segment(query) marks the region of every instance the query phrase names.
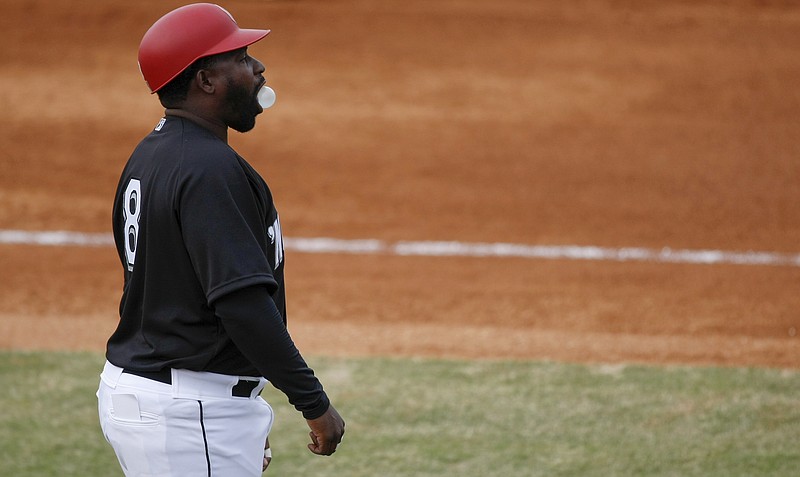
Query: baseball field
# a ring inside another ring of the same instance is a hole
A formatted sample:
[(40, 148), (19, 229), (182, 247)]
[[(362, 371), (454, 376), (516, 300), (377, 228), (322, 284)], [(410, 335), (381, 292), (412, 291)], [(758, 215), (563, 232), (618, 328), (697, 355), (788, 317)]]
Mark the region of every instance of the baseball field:
[[(249, 51), (266, 65), (266, 81), (277, 92), (277, 102), (248, 134), (231, 133), (230, 144), (264, 176), (273, 191), (286, 238), (289, 330), (336, 396), (357, 448), (382, 460), (393, 472), (352, 454), (313, 465), (323, 475), (786, 475), (800, 466), (800, 400), (800, 87), (800, 2), (780, 0), (700, 1), (542, 0), (230, 0), (223, 4), (244, 27), (273, 29)], [(0, 54), (0, 347), (0, 417), (0, 475), (55, 475), (19, 463), (26, 454), (9, 443), (35, 442), (63, 461), (84, 459), (79, 442), (101, 439), (88, 410), (77, 427), (67, 418), (57, 444), (47, 439), (49, 417), (33, 427), (24, 423), (62, 405), (28, 408), (36, 389), (65, 405), (90, 409), (105, 340), (115, 327), (123, 273), (114, 249), (109, 243), (112, 198), (121, 169), (136, 143), (158, 122), (163, 110), (141, 80), (135, 54), (143, 32), (162, 14), (184, 3), (171, 0), (3, 0), (0, 24), (4, 33)], [(671, 440), (732, 443), (749, 436), (746, 448), (772, 455), (769, 463), (749, 468), (736, 444), (717, 454), (682, 453), (661, 445)], [(103, 456), (91, 474), (63, 470), (62, 475), (116, 475), (109, 449), (94, 441)], [(453, 409), (481, 420), (483, 426), (450, 429)], [(458, 464), (485, 452), (496, 456), (498, 465), (465, 469)], [(634, 449), (650, 437), (652, 452), (609, 449), (606, 438)], [(277, 409), (289, 432), (303, 424), (290, 410)], [(515, 447), (497, 439), (526, 440), (536, 428), (536, 444)], [(729, 455), (725, 473), (700, 464)], [(579, 434), (563, 445), (545, 445), (566, 431)], [(469, 443), (450, 456), (441, 439)], [(426, 406), (444, 396), (453, 407)], [(649, 435), (640, 423), (662, 423)], [(419, 452), (387, 452), (392, 445)]]

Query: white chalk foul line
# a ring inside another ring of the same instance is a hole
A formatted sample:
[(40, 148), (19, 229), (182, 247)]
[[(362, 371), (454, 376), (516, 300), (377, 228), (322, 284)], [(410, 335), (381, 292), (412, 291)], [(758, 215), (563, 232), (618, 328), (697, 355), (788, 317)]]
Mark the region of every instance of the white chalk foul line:
[(49, 246), (81, 246), (88, 247), (106, 246), (115, 245), (112, 234), (96, 233), (87, 233), (64, 231), (37, 231), (37, 232), (17, 230), (0, 230), (0, 244), (23, 244)]
[[(716, 250), (674, 250), (669, 248), (653, 249), (631, 247), (625, 248), (568, 245), (556, 246), (514, 244), (508, 243), (469, 243), (450, 241), (407, 241), (389, 242), (373, 239), (297, 238), (286, 237), (283, 242), (286, 249), (304, 253), (382, 254), (408, 256), (508, 257), (538, 259), (584, 260), (597, 261), (680, 263), (695, 264), (726, 264), (800, 267), (800, 254), (757, 251), (736, 252)], [(0, 244), (26, 244), (30, 245), (99, 247), (112, 246), (114, 242), (111, 233), (87, 233), (64, 231), (46, 231), (36, 232), (17, 230), (0, 230)]]
[(759, 265), (800, 266), (800, 254), (786, 254), (771, 252), (729, 252), (717, 250), (673, 250), (669, 248), (656, 249), (636, 248), (608, 248), (604, 247), (567, 245), (563, 246), (538, 246), (503, 243), (423, 242), (398, 242), (392, 248), (393, 252), (399, 255), (511, 257), (550, 259), (612, 261), (637, 261), (671, 263)]

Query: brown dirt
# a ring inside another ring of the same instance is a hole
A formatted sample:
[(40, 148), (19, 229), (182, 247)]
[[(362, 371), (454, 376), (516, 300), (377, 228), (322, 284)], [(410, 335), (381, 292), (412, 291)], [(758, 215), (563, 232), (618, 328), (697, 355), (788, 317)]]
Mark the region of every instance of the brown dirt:
[[(540, 2), (513, 0), (264, 1), (224, 3), (244, 27), (270, 27), (274, 32), (250, 51), (267, 65), (267, 80), (278, 91), (278, 102), (249, 134), (232, 136), (232, 144), (262, 172), (275, 192), (286, 236), (561, 244), (797, 252), (800, 239), (800, 163), (796, 159), (800, 125), (800, 55), (800, 5), (782, 1)], [(290, 329), (306, 355), (404, 355), (800, 367), (800, 267), (554, 261), (522, 259), (320, 255), (292, 253), (288, 257)], [(57, 3), (43, 0), (8, 0), (0, 20), (5, 36), (0, 55), (0, 145), (0, 229), (109, 231), (111, 201), (120, 169), (135, 144), (159, 119), (162, 109), (146, 90), (136, 67), (136, 46), (147, 26), (179, 2), (155, 0)], [(113, 250), (0, 245), (0, 348), (99, 349), (114, 326), (122, 273)]]

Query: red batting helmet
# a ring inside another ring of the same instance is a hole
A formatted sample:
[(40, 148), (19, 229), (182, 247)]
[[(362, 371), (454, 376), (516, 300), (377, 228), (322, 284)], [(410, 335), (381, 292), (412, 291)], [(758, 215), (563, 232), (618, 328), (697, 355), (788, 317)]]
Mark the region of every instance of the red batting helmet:
[(268, 34), (271, 30), (240, 29), (231, 14), (218, 5), (207, 3), (198, 3), (184, 6), (167, 13), (153, 24), (145, 34), (140, 44), (138, 58), (140, 71), (153, 94), (173, 79), (199, 58), (242, 48), (256, 42)]

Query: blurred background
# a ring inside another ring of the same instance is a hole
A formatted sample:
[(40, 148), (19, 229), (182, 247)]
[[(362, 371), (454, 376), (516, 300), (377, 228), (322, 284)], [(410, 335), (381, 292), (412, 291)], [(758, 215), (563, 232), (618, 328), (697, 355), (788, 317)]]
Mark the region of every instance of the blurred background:
[[(231, 145), (263, 175), (275, 195), (287, 241), (300, 237), (536, 245), (793, 253), (800, 252), (800, 162), (797, 157), (800, 128), (800, 55), (800, 4), (782, 1), (669, 1), (385, 0), (233, 0), (223, 3), (242, 27), (273, 29), (249, 51), (266, 65), (266, 81), (277, 91), (277, 105), (260, 116), (255, 131), (230, 136)], [(289, 327), (305, 352), (336, 356), (385, 355), (547, 358), (573, 361), (714, 363), (795, 367), (800, 364), (798, 266), (554, 260), (515, 257), (401, 256), (391, 254), (311, 253), (288, 251)], [(155, 19), (184, 2), (103, 0), (87, 1), (4, 0), (0, 52), (0, 230), (110, 232), (110, 211), (118, 176), (131, 151), (164, 114), (155, 96), (150, 96), (136, 65), (138, 42)], [(115, 323), (123, 274), (113, 247), (54, 247), (0, 243), (0, 348), (101, 350)]]

